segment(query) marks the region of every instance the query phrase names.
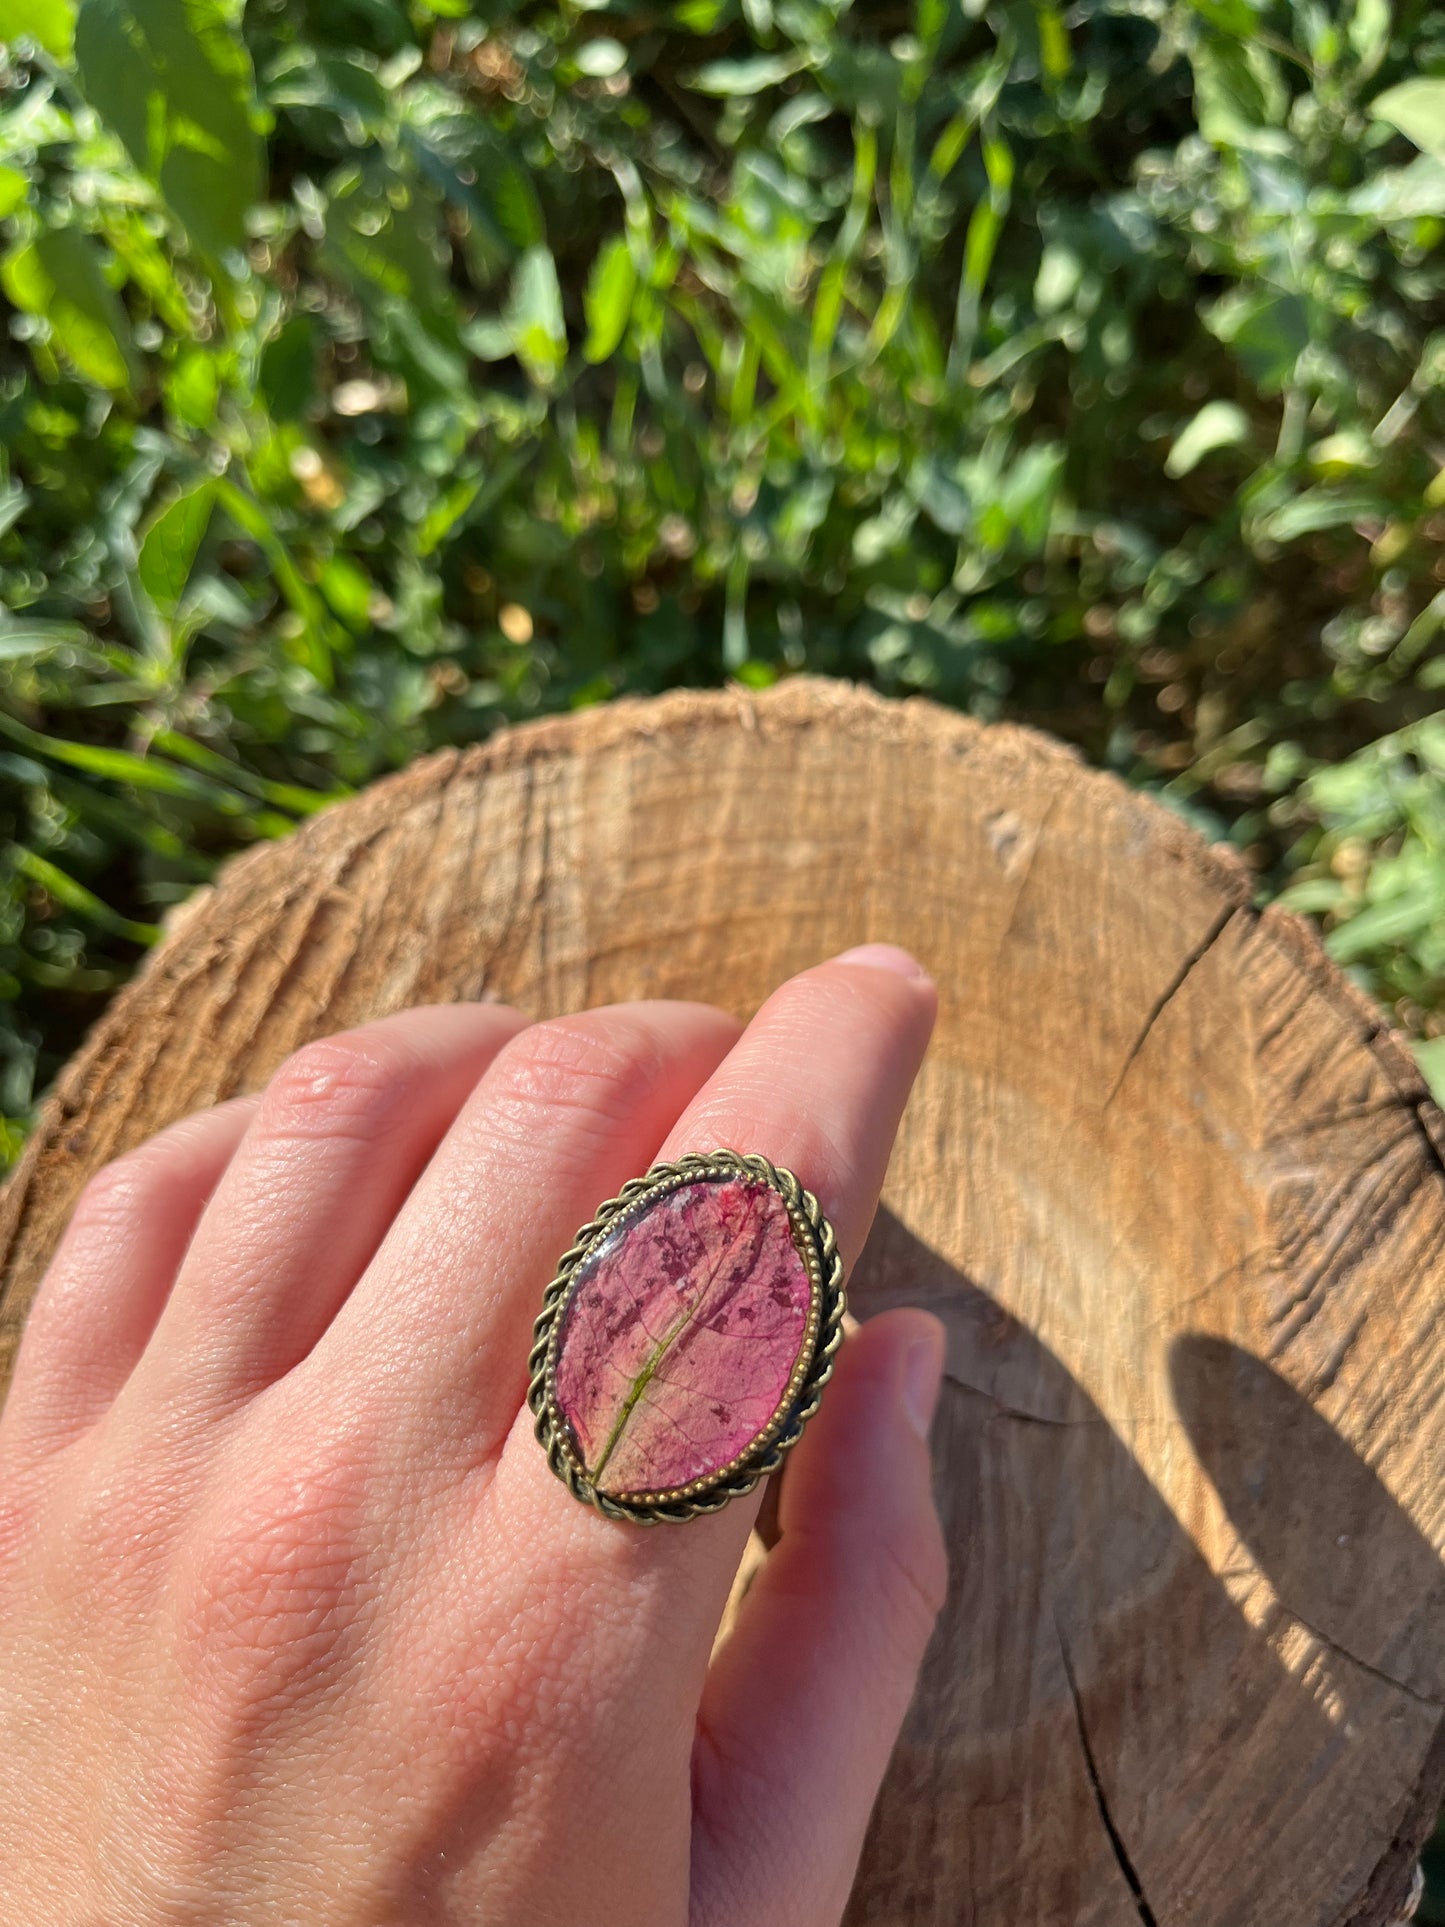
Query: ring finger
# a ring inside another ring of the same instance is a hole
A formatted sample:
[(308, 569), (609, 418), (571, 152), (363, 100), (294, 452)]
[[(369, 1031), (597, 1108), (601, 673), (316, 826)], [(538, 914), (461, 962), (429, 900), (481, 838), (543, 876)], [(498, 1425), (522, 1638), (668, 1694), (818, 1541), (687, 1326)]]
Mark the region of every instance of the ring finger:
[(205, 1416), (232, 1407), (286, 1373), (308, 1353), (343, 1303), (462, 1103), (497, 1054), (528, 1022), (519, 1012), (497, 1004), (420, 1006), (310, 1043), (294, 1054), (272, 1077), (195, 1231), (161, 1318), (126, 1393), (185, 1404)]
[(505, 1437), (525, 1391), (528, 1342), (544, 1271), (602, 1195), (651, 1162), (663, 1137), (738, 1036), (737, 1021), (708, 1005), (657, 1001), (601, 1008), (535, 1025), (503, 1049), (478, 1084), (314, 1359), (304, 1392), (318, 1408), (329, 1402), (354, 1412), (363, 1385), (388, 1400), (389, 1435), (399, 1464), (463, 1456), (485, 1463)]

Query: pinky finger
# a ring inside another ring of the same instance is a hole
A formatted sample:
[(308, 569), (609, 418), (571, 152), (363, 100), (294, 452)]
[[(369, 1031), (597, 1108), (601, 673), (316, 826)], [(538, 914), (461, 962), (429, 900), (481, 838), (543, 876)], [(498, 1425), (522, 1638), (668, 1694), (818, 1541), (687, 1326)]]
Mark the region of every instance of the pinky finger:
[(693, 1927), (839, 1927), (880, 1783), (916, 1684), (918, 1669), (946, 1588), (947, 1560), (932, 1496), (926, 1431), (943, 1361), (943, 1329), (928, 1313), (901, 1309), (872, 1320), (845, 1341), (828, 1395), (790, 1460), (780, 1486), (780, 1538), (745, 1595), (736, 1622), (715, 1656), (705, 1687), (694, 1747)]
[(28, 1319), (5, 1411), (7, 1429), (17, 1427), (42, 1451), (58, 1447), (95, 1422), (112, 1403), (139, 1358), (157, 1322), (204, 1207), (238, 1145), (260, 1098), (252, 1093), (185, 1117), (101, 1168), (83, 1190), (42, 1281)]

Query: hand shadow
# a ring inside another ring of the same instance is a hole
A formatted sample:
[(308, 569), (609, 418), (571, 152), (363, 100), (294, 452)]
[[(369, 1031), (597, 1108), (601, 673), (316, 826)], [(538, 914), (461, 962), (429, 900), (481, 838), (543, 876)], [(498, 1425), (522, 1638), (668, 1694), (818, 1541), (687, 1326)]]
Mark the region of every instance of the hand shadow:
[[(961, 1927), (1344, 1927), (1377, 1901), (1402, 1901), (1438, 1777), (1426, 1757), (1442, 1738), (1427, 1632), (1439, 1633), (1440, 1561), (1354, 1452), (1266, 1366), (1209, 1338), (1178, 1339), (1170, 1360), (1179, 1413), (1163, 1423), (1162, 1451), (1196, 1451), (1241, 1541), (1218, 1577), (1126, 1445), (1061, 1361), (971, 1279), (882, 1210), (849, 1290), (860, 1317), (903, 1302), (933, 1309), (948, 1327), (947, 1376), (934, 1431), (936, 1490), (951, 1555), (951, 1591), (875, 1812), (846, 1921)], [(1349, 1544), (1382, 1546), (1411, 1603), (1378, 1656), (1356, 1643), (1365, 1627), (1348, 1580), (1316, 1581), (1309, 1563), (1344, 1533)], [(1368, 1733), (1369, 1767), (1351, 1779), (1349, 1757)], [(1199, 1525), (1218, 1509), (1198, 1479)], [(1273, 1604), (1272, 1586), (1318, 1633)]]
[[(1304, 1629), (1336, 1673), (1371, 1675), (1413, 1701), (1436, 1729), (1416, 1801), (1398, 1826), (1395, 1859), (1408, 1870), (1431, 1819), (1445, 1765), (1445, 1564), (1368, 1464), (1275, 1370), (1252, 1354), (1219, 1338), (1186, 1333), (1171, 1345), (1170, 1372), (1177, 1407), (1191, 1443), (1254, 1567), (1265, 1577), (1276, 1601), (1261, 1618), (1261, 1630), (1274, 1641), (1289, 1638), (1291, 1626)], [(1390, 1892), (1392, 1868), (1383, 1866), (1376, 1886)]]

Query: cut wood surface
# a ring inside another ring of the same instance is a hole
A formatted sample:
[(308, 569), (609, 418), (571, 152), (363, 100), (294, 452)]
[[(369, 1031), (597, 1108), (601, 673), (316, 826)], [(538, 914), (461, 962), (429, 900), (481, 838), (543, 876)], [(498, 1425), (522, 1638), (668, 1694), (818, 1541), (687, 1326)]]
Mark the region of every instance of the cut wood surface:
[(899, 1300), (930, 1306), (948, 1323), (949, 1373), (935, 1428), (937, 1487), (952, 1553), (952, 1591), (875, 1816), (848, 1919), (909, 1927), (1372, 1927), (1397, 1915), (1445, 1775), (1445, 1134), (1408, 1054), (1293, 917), (1251, 909), (1248, 874), (1161, 809), (1041, 737), (801, 679), (764, 695), (688, 693), (541, 722), (423, 762), (238, 859), (172, 919), (171, 932), (65, 1072), (4, 1200), (4, 1360), (81, 1185), (100, 1164), (182, 1114), (258, 1085), (302, 1042), (417, 1002), (491, 997), (545, 1015), (647, 994), (707, 998), (745, 1015), (787, 974), (866, 938), (909, 945), (940, 981), (941, 1022), (898, 1141), (879, 1222), (851, 1286), (860, 1316)]

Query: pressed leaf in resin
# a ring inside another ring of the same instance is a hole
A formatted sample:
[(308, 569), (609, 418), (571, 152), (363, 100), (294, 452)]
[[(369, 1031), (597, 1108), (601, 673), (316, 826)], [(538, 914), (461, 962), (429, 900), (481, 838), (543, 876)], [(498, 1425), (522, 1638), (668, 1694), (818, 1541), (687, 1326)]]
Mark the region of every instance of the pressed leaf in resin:
[(784, 1199), (765, 1184), (732, 1178), (685, 1183), (665, 1192), (604, 1237), (578, 1266), (560, 1326), (554, 1381), (555, 1398), (587, 1477), (598, 1490), (616, 1496), (661, 1493), (707, 1478), (735, 1462), (780, 1417), (810, 1337), (813, 1290)]

